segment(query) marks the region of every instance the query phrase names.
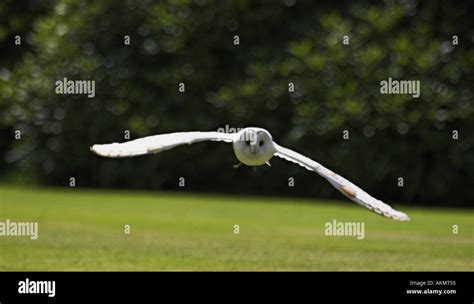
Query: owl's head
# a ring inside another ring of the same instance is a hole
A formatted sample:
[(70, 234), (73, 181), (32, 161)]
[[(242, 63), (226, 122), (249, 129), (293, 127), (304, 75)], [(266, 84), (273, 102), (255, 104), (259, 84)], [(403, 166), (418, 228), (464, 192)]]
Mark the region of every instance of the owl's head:
[(234, 142), (233, 146), (236, 156), (243, 164), (251, 166), (257, 166), (265, 164), (273, 156), (276, 151), (273, 142), (272, 136), (266, 129), (250, 127), (242, 130), (237, 134), (237, 138)]

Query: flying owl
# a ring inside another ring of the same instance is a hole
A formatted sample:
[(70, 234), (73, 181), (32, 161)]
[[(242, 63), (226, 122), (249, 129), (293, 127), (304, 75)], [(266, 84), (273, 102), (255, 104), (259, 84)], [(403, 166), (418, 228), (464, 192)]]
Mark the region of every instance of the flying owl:
[(98, 155), (113, 158), (130, 157), (156, 153), (176, 147), (176, 146), (204, 141), (220, 141), (232, 143), (234, 152), (240, 163), (249, 166), (260, 166), (268, 163), (272, 157), (276, 156), (297, 164), (324, 177), (329, 183), (349, 199), (378, 214), (395, 220), (408, 221), (409, 217), (405, 213), (395, 210), (383, 202), (373, 197), (350, 181), (328, 169), (317, 162), (297, 152), (281, 146), (274, 142), (270, 133), (265, 129), (253, 127), (247, 127), (236, 133), (212, 132), (180, 132), (150, 136), (122, 143), (100, 144), (93, 145), (90, 150)]

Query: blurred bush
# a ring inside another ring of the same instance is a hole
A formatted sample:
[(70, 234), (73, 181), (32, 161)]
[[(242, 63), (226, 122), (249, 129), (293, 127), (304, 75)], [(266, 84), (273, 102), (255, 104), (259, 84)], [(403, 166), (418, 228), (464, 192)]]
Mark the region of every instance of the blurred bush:
[[(230, 167), (236, 162), (230, 146), (216, 143), (200, 144), (150, 157), (114, 160), (98, 158), (87, 150), (91, 144), (124, 140), (124, 131), (129, 129), (132, 138), (174, 131), (215, 130), (226, 125), (233, 127), (260, 126), (269, 129), (277, 142), (301, 152), (329, 167), (384, 200), (436, 205), (472, 205), (474, 182), (473, 124), (474, 26), (469, 14), (474, 8), (472, 4), (455, 4), (438, 1), (419, 3), (415, 0), (345, 3), (286, 0), (281, 2), (181, 0), (157, 1), (101, 1), (59, 0), (45, 3), (38, 9), (32, 4), (21, 10), (11, 1), (0, 7), (0, 15), (11, 24), (0, 28), (2, 63), (0, 70), (0, 131), (3, 137), (0, 152), (5, 162), (2, 168), (4, 179), (26, 175), (45, 185), (67, 186), (71, 175), (76, 178), (78, 186), (165, 189), (178, 189), (178, 177), (186, 177), (186, 191), (196, 191), (327, 197), (340, 197), (323, 179), (281, 160), (271, 168), (260, 168), (255, 172), (245, 169), (234, 170)], [(61, 78), (96, 80), (96, 97), (56, 95), (54, 82)], [(390, 78), (421, 81), (421, 96), (417, 100), (407, 95), (380, 95), (380, 81)], [(15, 46), (12, 41), (16, 31), (23, 35), (23, 45)], [(295, 177), (295, 188), (286, 187), (289, 176)], [(22, 130), (22, 140), (14, 140), (14, 130)], [(179, 82), (185, 82), (186, 92), (178, 93)], [(350, 36), (350, 45), (342, 45), (343, 35)], [(404, 188), (397, 187), (398, 177), (404, 177)], [(350, 140), (343, 140), (342, 131), (349, 130)], [(459, 140), (452, 140), (452, 130), (459, 131)], [(130, 35), (131, 45), (124, 45), (124, 35)], [(458, 36), (459, 45), (452, 45), (453, 34)], [(295, 84), (295, 92), (288, 92), (289, 82)], [(239, 35), (240, 45), (234, 45), (234, 35)]]

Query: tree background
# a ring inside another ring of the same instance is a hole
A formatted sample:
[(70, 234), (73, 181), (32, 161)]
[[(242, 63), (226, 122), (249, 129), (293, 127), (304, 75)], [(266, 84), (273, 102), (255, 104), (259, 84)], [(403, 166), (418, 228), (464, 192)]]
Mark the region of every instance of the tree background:
[[(473, 3), (463, 2), (400, 0), (344, 2), (324, 1), (177, 0), (161, 1), (90, 1), (72, 0), (20, 1), (7, 0), (0, 3), (0, 159), (0, 181), (7, 183), (67, 186), (72, 176), (79, 187), (176, 190), (185, 191), (264, 195), (283, 195), (341, 199), (340, 195), (322, 179), (300, 167), (274, 159), (271, 167), (231, 169), (236, 162), (230, 144), (202, 143), (153, 156), (115, 160), (100, 158), (89, 152), (90, 144), (124, 141), (124, 131), (129, 130), (132, 138), (168, 132), (254, 126), (268, 128), (277, 142), (315, 159), (385, 201), (424, 205), (471, 206), (474, 201), (474, 118), (474, 51)], [(96, 80), (96, 97), (91, 99), (83, 95), (55, 95), (55, 81), (62, 78)], [(380, 81), (390, 78), (421, 81), (421, 98), (404, 95), (380, 95)], [(178, 177), (186, 177), (186, 188), (178, 188)], [(288, 177), (295, 177), (295, 187), (288, 187)], [(185, 83), (186, 92), (178, 92), (179, 82)], [(124, 35), (130, 35), (131, 45), (124, 45)], [(350, 37), (350, 45), (342, 44), (344, 34)], [(343, 140), (343, 130), (349, 130), (350, 140)], [(397, 187), (398, 177), (404, 177), (404, 187)], [(295, 83), (295, 92), (288, 92), (289, 82)], [(21, 130), (21, 140), (14, 139), (15, 130)], [(21, 45), (15, 45), (15, 35), (21, 35)], [(459, 140), (453, 140), (453, 130), (459, 131)], [(234, 35), (239, 35), (240, 45), (234, 45)], [(453, 34), (458, 37), (458, 45), (453, 45)]]

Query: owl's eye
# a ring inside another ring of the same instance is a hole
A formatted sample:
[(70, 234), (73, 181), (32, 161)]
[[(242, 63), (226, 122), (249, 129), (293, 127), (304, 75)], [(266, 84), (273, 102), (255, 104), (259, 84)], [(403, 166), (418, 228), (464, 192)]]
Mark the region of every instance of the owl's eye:
[(259, 146), (262, 146), (264, 143), (264, 141), (259, 141)]

